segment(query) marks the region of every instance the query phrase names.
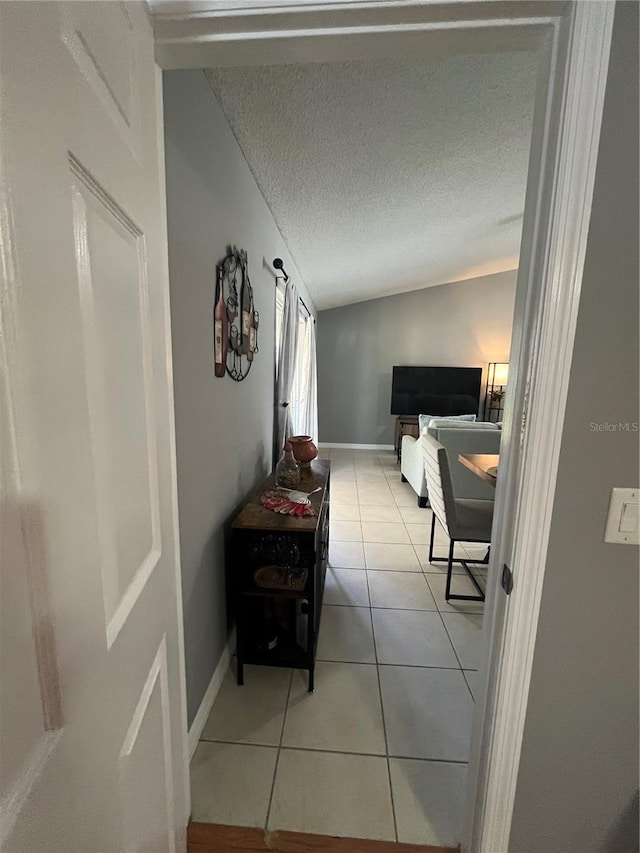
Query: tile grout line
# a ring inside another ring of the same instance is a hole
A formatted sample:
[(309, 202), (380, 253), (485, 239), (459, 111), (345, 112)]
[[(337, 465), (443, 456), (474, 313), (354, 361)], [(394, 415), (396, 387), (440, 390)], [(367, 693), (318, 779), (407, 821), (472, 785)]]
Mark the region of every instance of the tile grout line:
[[(436, 606), (439, 613), (444, 614), (475, 615), (484, 616), (484, 610), (466, 609), (462, 609), (458, 610), (454, 609), (447, 610), (439, 608), (437, 604), (436, 591), (431, 586), (427, 575), (425, 579), (433, 597), (436, 602)], [(452, 575), (452, 581), (459, 577), (465, 577), (462, 575)], [(460, 603), (473, 606), (473, 602), (463, 602)], [(453, 607), (453, 604), (448, 606)]]
[[(396, 610), (406, 612), (421, 612), (428, 613), (439, 612), (466, 615), (483, 615), (483, 611), (461, 610), (440, 610), (436, 604), (435, 608), (413, 607), (396, 607), (376, 605), (372, 605), (370, 609), (381, 610)], [(364, 605), (358, 605), (338, 603), (326, 604), (330, 607), (359, 607), (364, 608)], [(425, 578), (423, 573), (416, 572), (412, 573), (408, 572), (405, 574), (410, 574), (412, 577), (421, 576), (428, 585), (428, 580)], [(433, 590), (429, 587), (432, 596), (435, 598)], [(393, 572), (394, 575), (403, 574), (400, 572)], [(381, 570), (363, 570), (366, 571), (383, 571)]]
[[(440, 619), (447, 637), (454, 652), (455, 657), (459, 664), (459, 670), (462, 673), (465, 683), (474, 703), (476, 703), (468, 681), (465, 675), (465, 671), (462, 662), (448, 630), (444, 618), (443, 613), (437, 605), (436, 595), (430, 585), (427, 577), (425, 577), (428, 586), (437, 608), (435, 611), (424, 611), (427, 612), (437, 612), (440, 617)], [(407, 535), (409, 535), (409, 531), (407, 527), (408, 524), (402, 515), (402, 507), (397, 502), (395, 494), (392, 490), (385, 471), (385, 478), (387, 481), (387, 486), (391, 489), (393, 498), (398, 510), (400, 513)], [(411, 542), (414, 552), (422, 571), (423, 577), (428, 574), (425, 570), (419, 557), (417, 550), (417, 545), (422, 545), (425, 543), (416, 543), (412, 541)], [(462, 544), (462, 547), (463, 552), (468, 555), (466, 550)], [(484, 615), (484, 608), (481, 613), (476, 615)], [(375, 629), (374, 631), (374, 644), (375, 642)], [(399, 608), (388, 608), (391, 609), (401, 609)], [(444, 611), (447, 612), (457, 612), (455, 611)], [(437, 542), (433, 544), (437, 547)], [(377, 649), (376, 651), (376, 661), (377, 659)], [(364, 539), (363, 541), (363, 548), (364, 546)], [(365, 564), (366, 562), (366, 556), (365, 558)]]
[(290, 677), (285, 705), (278, 746), (269, 800), (264, 827), (266, 832), (267, 830), (270, 817), (278, 767), (282, 748), (282, 743), (287, 714), (289, 701), (291, 692), (294, 674), (294, 669), (290, 669)]
[[(461, 669), (459, 665), (449, 667), (443, 666), (433, 666), (421, 664), (412, 664), (384, 663), (380, 665), (391, 667), (401, 667), (415, 669), (434, 669), (448, 671), (457, 671)], [(367, 666), (375, 666), (376, 662), (357, 660), (348, 660), (325, 658), (317, 658), (317, 662), (338, 663)], [(478, 671), (471, 668), (467, 667), (467, 671)], [(429, 611), (434, 613), (437, 611)]]
[[(450, 634), (443, 616), (443, 611), (442, 611), (438, 610), (445, 632), (453, 649), (455, 655), (460, 665), (460, 669), (463, 674), (463, 678), (475, 704), (475, 699), (464, 675), (464, 668), (460, 657)], [(466, 615), (480, 615), (484, 618), (484, 608), (482, 613), (477, 614), (466, 612)], [(465, 615), (465, 612), (459, 610), (458, 615)], [(456, 613), (456, 611), (444, 611), (446, 613)], [(452, 572), (452, 582), (454, 577), (453, 570)], [(466, 552), (463, 545), (461, 545), (462, 549)], [(463, 577), (466, 575), (461, 575), (459, 576)], [(446, 573), (442, 573), (446, 576)]]
[[(458, 669), (463, 674), (463, 678), (469, 692), (473, 697), (470, 688), (464, 675), (464, 671), (462, 663), (445, 622), (442, 611), (438, 609), (434, 611), (423, 611), (426, 612), (437, 612), (440, 617), (442, 625), (459, 665)], [(410, 543), (420, 566), (423, 576), (427, 573), (424, 570), (416, 549), (416, 545), (422, 545), (425, 543), (414, 543), (412, 540)], [(395, 495), (391, 489), (389, 484), (387, 481), (387, 486), (390, 490), (395, 504), (402, 517), (401, 506), (401, 505), (397, 503)], [(402, 522), (406, 533), (409, 535), (409, 532), (406, 526), (407, 522), (402, 518)], [(374, 631), (374, 647), (376, 655), (376, 663), (378, 666), (377, 655), (377, 648), (375, 645), (375, 628)], [(435, 596), (432, 591), (427, 578), (426, 580), (428, 588), (435, 600)], [(373, 543), (376, 544), (406, 544), (404, 543)], [(368, 569), (365, 551), (365, 566), (368, 571)], [(462, 546), (464, 552), (466, 555), (466, 549)], [(387, 608), (390, 609), (401, 609), (399, 608)], [(363, 551), (364, 549), (364, 539), (363, 541)], [(368, 575), (367, 577), (367, 585), (368, 583)], [(372, 628), (373, 626), (373, 618), (372, 620)], [(378, 669), (378, 677), (379, 675), (379, 667)], [(395, 819), (395, 811), (394, 813), (394, 821)], [(385, 479), (387, 479), (386, 474), (385, 475)]]
[[(475, 706), (475, 704), (476, 700), (472, 690), (468, 679), (467, 678), (466, 674), (469, 670), (462, 669), (463, 676), (468, 689), (473, 701)], [(479, 670), (475, 670), (476, 673)]]
[[(398, 842), (398, 834), (396, 812), (391, 775), (387, 731), (380, 675), (380, 666), (378, 657), (375, 627), (373, 617), (373, 608), (370, 606), (370, 615), (374, 648), (375, 661), (377, 682), (378, 686), (385, 747), (385, 755), (392, 812), (394, 829), (395, 841)], [(367, 588), (369, 596), (369, 600), (371, 605), (371, 591), (369, 585), (368, 570), (366, 576)]]
[[(431, 757), (424, 757), (390, 753), (387, 757), (384, 753), (364, 752), (357, 752), (320, 747), (306, 746), (285, 746), (288, 751), (323, 753), (335, 755), (343, 755), (363, 757), (386, 758), (384, 757), (403, 760), (427, 762), (441, 764), (467, 765), (469, 762), (456, 759), (451, 759)], [(276, 748), (271, 745), (215, 739), (206, 739), (205, 743), (214, 743), (254, 747), (261, 749)]]
[(462, 663), (454, 643), (448, 630), (442, 613), (439, 610), (438, 612), (442, 622), (443, 627), (454, 653), (457, 661), (458, 659), (459, 667), (460, 671), (463, 672), (463, 668)]

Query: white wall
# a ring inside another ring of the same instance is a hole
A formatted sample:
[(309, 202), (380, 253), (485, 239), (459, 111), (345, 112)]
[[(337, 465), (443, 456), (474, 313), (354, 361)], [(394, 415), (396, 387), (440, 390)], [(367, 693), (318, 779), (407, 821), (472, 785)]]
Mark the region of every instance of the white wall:
[(392, 367), (396, 365), (481, 366), (486, 371), (488, 362), (508, 362), (516, 286), (516, 270), (368, 301), (320, 312), (318, 316), (318, 371), (319, 437), (322, 442), (377, 444), (393, 444), (395, 417), (390, 414)]
[[(183, 587), (188, 714), (191, 723), (227, 641), (229, 626), (226, 614), (223, 525), (271, 468), (273, 410), (275, 280), (264, 264), (280, 256), (309, 308), (314, 306), (286, 249), (276, 225), (202, 71), (165, 72), (164, 78), (168, 224), (176, 419), (179, 515)], [(260, 312), (259, 347), (250, 374), (243, 382), (214, 378), (212, 368), (212, 310), (215, 291), (215, 263), (224, 256), (228, 242), (247, 249), (256, 310)]]
[(639, 602), (639, 548), (602, 542), (611, 488), (639, 486), (639, 432), (592, 430), (591, 423), (635, 423), (639, 422), (639, 342), (638, 231), (638, 3), (618, 2), (616, 7), (612, 48), (590, 226), (546, 568), (509, 849), (510, 853), (629, 853), (638, 850)]

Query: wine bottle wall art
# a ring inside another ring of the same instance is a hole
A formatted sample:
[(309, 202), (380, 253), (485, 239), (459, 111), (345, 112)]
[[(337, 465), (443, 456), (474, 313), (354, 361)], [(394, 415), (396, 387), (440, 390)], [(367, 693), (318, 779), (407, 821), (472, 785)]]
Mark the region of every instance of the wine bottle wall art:
[(216, 288), (213, 315), (214, 337), (214, 373), (216, 377), (228, 375), (236, 381), (242, 381), (248, 375), (255, 356), (259, 349), (258, 342), (259, 312), (255, 310), (253, 293), (248, 272), (247, 252), (234, 246), (228, 246), (226, 256), (216, 266)]

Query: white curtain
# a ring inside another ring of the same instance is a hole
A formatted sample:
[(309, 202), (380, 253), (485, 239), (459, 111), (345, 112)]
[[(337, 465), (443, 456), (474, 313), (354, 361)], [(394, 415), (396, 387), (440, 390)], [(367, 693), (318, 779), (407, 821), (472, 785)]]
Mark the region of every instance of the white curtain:
[(292, 430), (292, 400), (297, 360), (299, 328), (299, 298), (293, 282), (288, 281), (285, 288), (277, 365), (276, 390), (276, 408), (274, 450), (274, 456), (276, 460), (280, 458), (286, 439), (291, 435), (295, 434)]
[(299, 331), (298, 352), (292, 404), (292, 418), (294, 434), (309, 435), (316, 443), (318, 439), (317, 388), (316, 333), (314, 318), (305, 313), (299, 320)]

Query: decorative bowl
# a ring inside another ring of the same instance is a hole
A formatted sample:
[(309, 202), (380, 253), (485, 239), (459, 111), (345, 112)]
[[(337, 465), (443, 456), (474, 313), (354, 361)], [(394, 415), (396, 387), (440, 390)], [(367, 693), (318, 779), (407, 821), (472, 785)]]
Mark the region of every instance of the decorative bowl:
[(312, 440), (311, 436), (302, 435), (298, 436), (293, 436), (288, 439), (291, 445), (294, 457), (300, 466), (305, 468), (310, 466), (311, 461), (317, 457), (318, 453), (318, 449)]

